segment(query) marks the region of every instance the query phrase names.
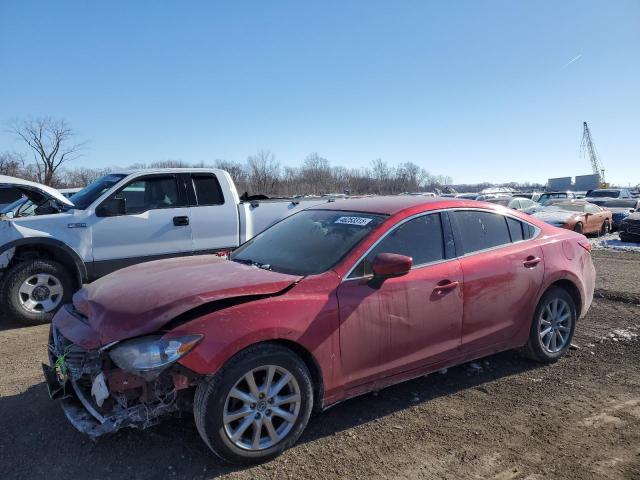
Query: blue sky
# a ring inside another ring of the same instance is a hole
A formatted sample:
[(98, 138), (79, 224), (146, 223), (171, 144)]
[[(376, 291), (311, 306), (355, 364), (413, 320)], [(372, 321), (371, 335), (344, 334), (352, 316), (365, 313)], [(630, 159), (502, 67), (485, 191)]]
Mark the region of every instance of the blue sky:
[[(392, 163), (413, 161), (435, 174), (449, 175), (457, 182), (545, 181), (549, 177), (591, 173), (588, 161), (578, 157), (584, 119), (589, 122), (609, 180), (626, 184), (640, 181), (640, 1), (414, 1), (369, 1), (99, 2), (1, 0), (0, 5), (0, 123), (18, 117), (48, 115), (66, 119), (90, 145), (79, 165), (110, 166), (169, 159), (210, 162), (218, 158), (241, 161), (259, 149), (271, 149), (282, 164), (296, 166), (309, 152), (317, 152), (335, 164), (361, 168), (377, 157)], [(23, 148), (5, 131), (0, 134), (0, 151)]]

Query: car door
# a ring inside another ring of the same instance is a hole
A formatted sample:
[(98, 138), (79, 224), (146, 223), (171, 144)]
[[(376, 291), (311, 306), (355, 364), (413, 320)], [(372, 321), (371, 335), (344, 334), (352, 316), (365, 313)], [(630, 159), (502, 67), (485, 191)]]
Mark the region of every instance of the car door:
[(214, 173), (206, 172), (197, 172), (185, 176), (188, 195), (190, 199), (190, 222), (193, 238), (194, 253), (204, 253), (229, 248), (236, 248), (239, 243), (239, 219), (237, 205), (232, 198), (225, 198), (219, 179)]
[(589, 204), (585, 204), (584, 207), (586, 227), (584, 231), (586, 233), (596, 233), (600, 232), (603, 223), (605, 218), (604, 214), (600, 208), (594, 205)]
[(102, 216), (100, 207), (96, 207), (96, 214), (92, 218), (91, 226), (93, 254), (93, 276), (98, 277), (129, 265), (164, 257), (193, 253), (192, 237), (185, 190), (183, 185), (179, 183), (177, 175), (171, 174), (155, 174), (134, 178), (103, 201), (100, 205), (107, 205), (109, 201), (116, 198), (124, 200), (126, 212)]
[(521, 329), (530, 325), (538, 292), (542, 284), (544, 271), (544, 261), (541, 247), (532, 238), (536, 232), (535, 227), (518, 219), (493, 212), (476, 210), (456, 210), (452, 214), (457, 250), (463, 254), (460, 258), (463, 280), (464, 313), (462, 327), (462, 349), (465, 354), (508, 343)]
[[(460, 292), (462, 274), (458, 261), (454, 258), (452, 237), (445, 216), (437, 212), (406, 220), (390, 230), (361, 260), (340, 286), (337, 292), (341, 319), (340, 334), (341, 365), (347, 388), (352, 387), (441, 360), (455, 354), (460, 344), (462, 313), (462, 298)], [(413, 267), (405, 276), (385, 279), (381, 284), (372, 278), (371, 263), (378, 253), (395, 253), (413, 257)]]

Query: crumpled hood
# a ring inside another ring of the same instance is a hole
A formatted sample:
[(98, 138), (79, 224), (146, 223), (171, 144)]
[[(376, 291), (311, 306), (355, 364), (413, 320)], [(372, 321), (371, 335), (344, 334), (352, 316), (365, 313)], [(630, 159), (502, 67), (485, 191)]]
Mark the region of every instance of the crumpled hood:
[(277, 294), (303, 277), (274, 272), (226, 260), (214, 255), (175, 258), (150, 262), (129, 267), (106, 276), (86, 286), (74, 295), (73, 302), (75, 309), (87, 318), (90, 329), (99, 337), (99, 344), (104, 345), (124, 339), (155, 332), (177, 316), (203, 304), (224, 299), (244, 296)]
[(19, 190), (24, 195), (35, 203), (39, 203), (44, 198), (53, 200), (64, 206), (73, 207), (73, 203), (63, 195), (60, 191), (48, 186), (26, 180), (4, 175), (0, 175), (0, 188), (7, 188), (11, 187)]

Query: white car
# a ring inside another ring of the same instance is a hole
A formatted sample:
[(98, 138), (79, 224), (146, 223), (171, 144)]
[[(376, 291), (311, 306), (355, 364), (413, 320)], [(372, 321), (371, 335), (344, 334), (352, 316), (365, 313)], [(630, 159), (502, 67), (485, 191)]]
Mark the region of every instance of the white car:
[(0, 303), (8, 314), (26, 324), (46, 323), (81, 285), (121, 268), (134, 264), (167, 257), (225, 252), (233, 249), (274, 223), (307, 207), (336, 199), (290, 199), (241, 201), (229, 173), (216, 169), (149, 169), (110, 173), (68, 198), (59, 191), (50, 187), (12, 177), (0, 176), (0, 188), (16, 188), (37, 206), (35, 215), (0, 220)]

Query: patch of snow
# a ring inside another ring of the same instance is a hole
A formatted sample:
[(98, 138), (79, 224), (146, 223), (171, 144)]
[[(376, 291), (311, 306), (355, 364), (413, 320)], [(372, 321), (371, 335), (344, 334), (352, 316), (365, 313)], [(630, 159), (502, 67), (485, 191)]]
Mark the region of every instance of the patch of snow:
[(626, 242), (621, 241), (617, 231), (603, 236), (591, 237), (590, 240), (593, 249), (608, 249), (632, 252), (640, 253), (640, 243)]

